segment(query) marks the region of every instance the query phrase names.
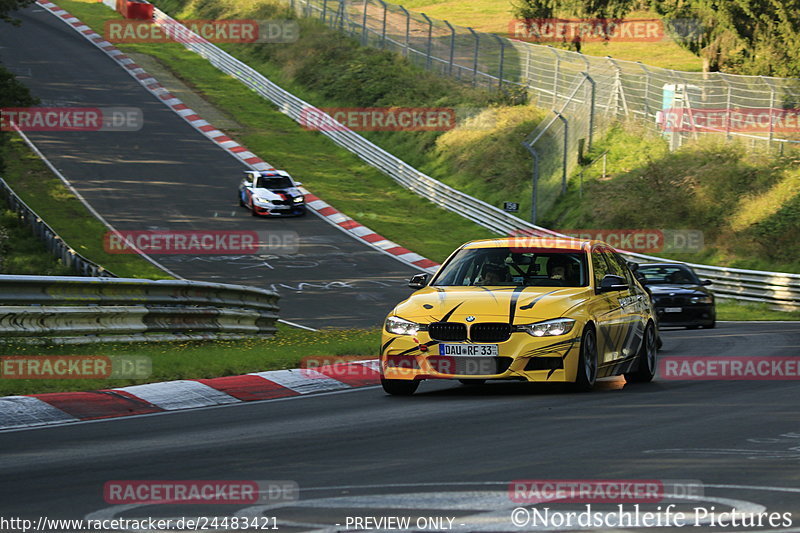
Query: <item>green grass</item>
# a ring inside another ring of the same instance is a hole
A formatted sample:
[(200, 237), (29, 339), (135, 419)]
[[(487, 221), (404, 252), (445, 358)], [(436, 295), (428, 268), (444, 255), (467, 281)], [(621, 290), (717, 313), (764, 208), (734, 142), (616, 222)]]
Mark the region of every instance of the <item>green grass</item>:
[(718, 320), (739, 321), (800, 321), (800, 311), (784, 311), (771, 309), (767, 304), (755, 303), (740, 303), (729, 301), (722, 301), (718, 300), (716, 304)]
[(75, 346), (56, 346), (0, 345), (0, 355), (25, 355), (144, 356), (152, 361), (152, 375), (146, 379), (45, 379), (29, 380), (0, 378), (0, 396), (52, 392), (93, 390), (172, 380), (209, 378), (288, 368), (300, 368), (303, 357), (342, 356), (362, 356), (377, 357), (380, 338), (380, 330), (344, 330), (313, 332), (288, 327), (279, 324), (277, 337), (269, 339), (151, 343), (111, 344)]
[(74, 275), (74, 272), (49, 253), (42, 242), (32, 237), (32, 230), (21, 222), (17, 214), (9, 209), (5, 209), (5, 205), (0, 199), (0, 274), (11, 275)]
[[(3, 148), (3, 160), (6, 168), (3, 177), (19, 197), (49, 225), (77, 252), (121, 277), (156, 279), (169, 279), (170, 276), (138, 256), (129, 254), (108, 254), (103, 248), (103, 236), (108, 229), (88, 211), (85, 207), (27, 146), (21, 138), (14, 136)], [(68, 273), (63, 266), (55, 269), (46, 261), (32, 262), (31, 250), (43, 248), (39, 241), (29, 233), (9, 243), (9, 265), (15, 265), (13, 273), (22, 274), (43, 275), (47, 274), (64, 275)], [(31, 257), (30, 263), (26, 257)]]

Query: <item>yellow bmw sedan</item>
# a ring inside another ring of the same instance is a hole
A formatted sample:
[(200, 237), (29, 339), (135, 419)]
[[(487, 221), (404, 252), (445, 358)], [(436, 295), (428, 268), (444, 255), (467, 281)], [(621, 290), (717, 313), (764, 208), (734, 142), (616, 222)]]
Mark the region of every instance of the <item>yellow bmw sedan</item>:
[(623, 374), (627, 381), (651, 381), (655, 373), (658, 333), (650, 298), (633, 273), (634, 265), (628, 263), (604, 242), (554, 238), (516, 237), (468, 242), (455, 251), (432, 278), (427, 273), (414, 276), (408, 285), (418, 290), (392, 310), (384, 324), (380, 357), (381, 380), (385, 392), (395, 395), (412, 395), (423, 379), (456, 379), (468, 385), (496, 379), (571, 383), (576, 390), (590, 391), (598, 378)]

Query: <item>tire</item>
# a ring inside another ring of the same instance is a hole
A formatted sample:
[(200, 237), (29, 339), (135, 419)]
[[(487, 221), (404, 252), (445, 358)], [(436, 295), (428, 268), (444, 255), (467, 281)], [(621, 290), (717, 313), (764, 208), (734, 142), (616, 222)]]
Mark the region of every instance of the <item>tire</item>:
[(580, 348), (580, 354), (578, 360), (578, 367), (575, 382), (571, 384), (570, 388), (575, 391), (582, 392), (588, 392), (592, 390), (596, 382), (598, 370), (598, 359), (596, 335), (595, 331), (591, 326), (587, 326), (584, 330), (581, 341)]
[(245, 207), (246, 205), (242, 197), (242, 195), (240, 191), (238, 194), (239, 207)]
[(402, 380), (386, 379), (381, 376), (381, 384), (385, 392), (390, 395), (401, 396), (410, 396), (416, 391), (420, 383), (420, 380)]
[(645, 331), (642, 344), (638, 354), (638, 367), (636, 371), (624, 374), (626, 381), (630, 383), (635, 382), (650, 382), (654, 378), (656, 370), (657, 350), (658, 350), (655, 329), (652, 322), (648, 322)]
[(250, 208), (251, 214), (251, 216), (255, 217), (259, 216), (258, 215), (255, 210), (255, 208), (254, 206)]
[(466, 386), (474, 386), (483, 385), (486, 381), (486, 379), (459, 379), (458, 381), (462, 384)]

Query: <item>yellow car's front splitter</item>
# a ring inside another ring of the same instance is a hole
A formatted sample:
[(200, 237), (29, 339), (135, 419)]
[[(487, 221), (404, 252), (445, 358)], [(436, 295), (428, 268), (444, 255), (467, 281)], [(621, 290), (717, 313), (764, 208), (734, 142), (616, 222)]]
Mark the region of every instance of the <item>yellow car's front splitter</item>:
[(506, 379), (536, 382), (573, 382), (576, 376), (580, 347), (580, 335), (573, 334), (536, 338), (524, 333), (514, 333), (509, 340), (498, 344), (498, 356), (458, 356), (442, 355), (439, 342), (405, 336), (385, 336), (380, 360), (382, 376), (387, 379), (410, 380), (435, 379)]

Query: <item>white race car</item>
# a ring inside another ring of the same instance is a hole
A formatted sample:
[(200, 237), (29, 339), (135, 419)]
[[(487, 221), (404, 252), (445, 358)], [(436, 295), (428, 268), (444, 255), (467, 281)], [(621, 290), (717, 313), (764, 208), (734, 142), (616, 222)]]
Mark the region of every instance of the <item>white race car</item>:
[(271, 216), (303, 216), (306, 212), (305, 197), (298, 187), (303, 184), (294, 181), (287, 172), (279, 170), (270, 170), (268, 171), (245, 171), (245, 177), (239, 185), (238, 198), (241, 206), (249, 208), (253, 216), (266, 215)]

